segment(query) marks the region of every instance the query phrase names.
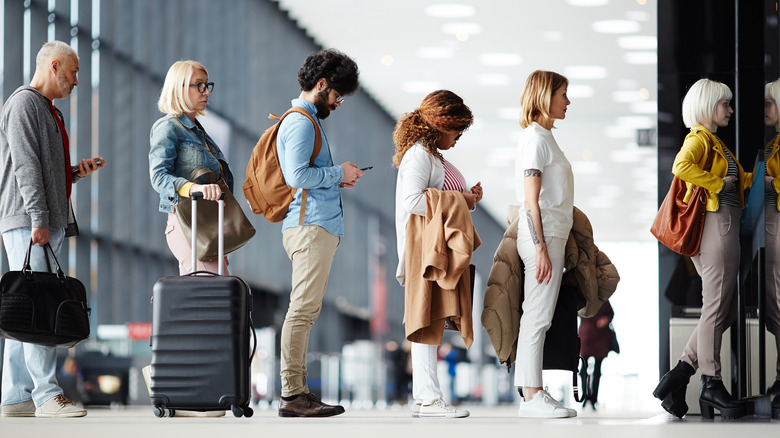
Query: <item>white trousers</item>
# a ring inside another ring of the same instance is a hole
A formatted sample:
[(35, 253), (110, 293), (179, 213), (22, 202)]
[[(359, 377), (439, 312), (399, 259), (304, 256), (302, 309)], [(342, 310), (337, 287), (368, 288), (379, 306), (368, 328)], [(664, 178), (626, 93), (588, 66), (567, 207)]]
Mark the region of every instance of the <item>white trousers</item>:
[(413, 397), (416, 401), (426, 405), (443, 396), (440, 386), (437, 374), (437, 345), (430, 345), (411, 342), (411, 346)]
[(524, 294), (518, 339), (516, 368), (515, 373), (515, 385), (519, 387), (543, 387), (542, 373), (543, 350), (546, 333), (551, 324), (560, 288), (563, 273), (566, 239), (551, 237), (546, 238), (548, 254), (552, 265), (552, 274), (550, 282), (546, 285), (537, 283), (536, 278), (536, 248), (530, 238), (519, 237), (517, 241), (518, 251), (524, 265)]

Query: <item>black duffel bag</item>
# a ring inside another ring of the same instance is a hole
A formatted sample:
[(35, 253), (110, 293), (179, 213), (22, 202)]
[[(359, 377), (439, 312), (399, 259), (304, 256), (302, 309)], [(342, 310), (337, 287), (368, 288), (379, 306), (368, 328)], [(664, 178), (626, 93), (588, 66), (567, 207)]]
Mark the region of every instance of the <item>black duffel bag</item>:
[(78, 280), (64, 274), (50, 245), (46, 243), (43, 248), (49, 266), (49, 253), (56, 267), (56, 273), (32, 271), (30, 264), (30, 255), (33, 244), (31, 240), (22, 270), (6, 272), (0, 279), (0, 336), (18, 341), (43, 345), (69, 348), (88, 338), (90, 333), (89, 318), (91, 310), (87, 305), (86, 292), (83, 284)]

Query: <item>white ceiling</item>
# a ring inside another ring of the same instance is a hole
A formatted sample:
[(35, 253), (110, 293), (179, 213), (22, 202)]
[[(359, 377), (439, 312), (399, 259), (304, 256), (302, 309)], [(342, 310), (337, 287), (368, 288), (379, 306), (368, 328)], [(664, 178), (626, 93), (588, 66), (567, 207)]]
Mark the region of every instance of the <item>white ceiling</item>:
[[(361, 87), (371, 93), (395, 118), (416, 108), (426, 93), (443, 87), (460, 95), (475, 113), (475, 124), (445, 156), (461, 170), (470, 184), (481, 180), (485, 195), (482, 205), (502, 224), (508, 204), (514, 203), (514, 155), (518, 133), (519, 96), (526, 77), (535, 69), (553, 70), (568, 76), (570, 105), (566, 119), (558, 122), (554, 135), (575, 169), (575, 204), (590, 217), (597, 242), (650, 240), (649, 227), (657, 209), (656, 147), (638, 147), (636, 128), (655, 128), (657, 92), (656, 57), (656, 0), (276, 0), (321, 46), (339, 48), (357, 61), (361, 72)], [(446, 4), (456, 8), (440, 8)]]

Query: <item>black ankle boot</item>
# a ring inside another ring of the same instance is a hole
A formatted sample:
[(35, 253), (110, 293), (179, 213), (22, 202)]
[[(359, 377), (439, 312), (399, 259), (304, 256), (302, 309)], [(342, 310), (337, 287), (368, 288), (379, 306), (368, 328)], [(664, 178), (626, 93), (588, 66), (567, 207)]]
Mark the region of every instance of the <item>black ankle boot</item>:
[(774, 396), (772, 403), (772, 418), (775, 419), (780, 419), (780, 394)]
[(669, 393), (663, 400), (662, 407), (669, 413), (679, 418), (681, 418), (687, 413), (689, 408), (686, 402), (686, 395), (687, 385), (683, 385)]
[(663, 376), (659, 383), (653, 392), (654, 397), (663, 400), (662, 407), (671, 414), (681, 418), (687, 413), (688, 407), (685, 401), (686, 388), (691, 376), (695, 374), (695, 370), (689, 363), (679, 360), (677, 365)]
[(699, 401), (701, 410), (702, 417), (706, 419), (710, 419), (714, 417), (714, 409), (718, 409), (723, 419), (735, 419), (743, 417), (746, 412), (745, 406), (741, 402), (734, 399), (727, 390), (722, 381), (711, 376), (702, 375), (702, 384)]

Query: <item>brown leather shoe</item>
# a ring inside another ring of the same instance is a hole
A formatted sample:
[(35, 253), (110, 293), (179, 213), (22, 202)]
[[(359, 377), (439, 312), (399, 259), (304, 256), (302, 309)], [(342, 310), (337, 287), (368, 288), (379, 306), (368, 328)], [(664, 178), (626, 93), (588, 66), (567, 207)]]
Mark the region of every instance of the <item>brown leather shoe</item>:
[(293, 400), (289, 401), (281, 400), (279, 406), (278, 415), (281, 417), (326, 417), (338, 415), (344, 413), (345, 409), (339, 405), (329, 405), (324, 403), (311, 393), (301, 393)]

